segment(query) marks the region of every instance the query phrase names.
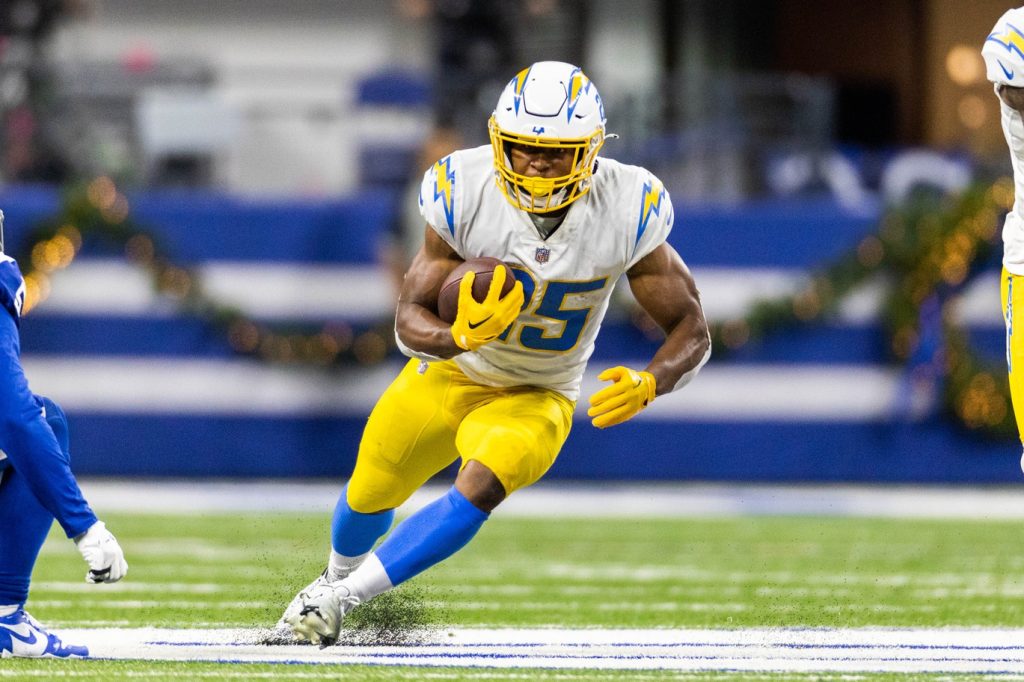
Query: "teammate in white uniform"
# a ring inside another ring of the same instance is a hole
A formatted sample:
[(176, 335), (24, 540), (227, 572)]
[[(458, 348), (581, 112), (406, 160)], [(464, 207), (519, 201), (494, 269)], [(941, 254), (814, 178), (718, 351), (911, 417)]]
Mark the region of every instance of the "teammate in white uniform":
[[(1001, 123), (1010, 152), (1014, 177), (1015, 201), (1011, 211), (1006, 216), (1002, 236), (1004, 245), (1001, 294), (1006, 332), (1007, 361), (1012, 402), (1019, 432), (1024, 440), (1024, 336), (1020, 332), (1024, 317), (1024, 117), (1024, 7), (1007, 11), (997, 22), (983, 44), (982, 51), (988, 76), (1000, 101)], [(1024, 455), (1020, 463), (1024, 469)]]
[[(506, 87), (489, 122), (491, 146), (459, 151), (439, 160), (424, 176), (419, 201), (427, 225), (424, 244), (406, 274), (396, 314), (396, 337), (402, 351), (413, 358), (376, 404), (363, 434), (354, 471), (336, 507), (332, 527), (332, 549), (326, 571), (296, 596), (281, 619), (299, 639), (326, 645), (337, 640), (342, 617), (353, 608), (450, 556), (466, 544), (502, 499), (541, 478), (554, 461), (569, 432), (583, 374), (616, 282), (625, 273), (635, 298), (667, 334), (664, 342), (645, 369), (607, 368), (598, 378), (612, 383), (591, 397), (588, 414), (599, 429), (628, 421), (657, 397), (685, 386), (710, 356), (710, 338), (694, 281), (677, 252), (665, 241), (674, 221), (672, 204), (662, 183), (646, 170), (597, 156), (605, 140), (605, 115), (597, 89), (578, 67), (560, 62), (540, 62), (522, 71)], [(457, 319), (449, 325), (437, 317), (437, 296), (443, 280), (463, 260), (483, 256), (497, 257), (512, 266), (517, 283), (503, 298), (504, 269), (498, 269), (484, 302), (472, 298), (472, 272), (461, 281)], [(423, 483), (461, 456), (462, 465), (453, 487), (444, 496), (403, 521), (374, 552), (373, 545), (390, 527), (394, 512)]]

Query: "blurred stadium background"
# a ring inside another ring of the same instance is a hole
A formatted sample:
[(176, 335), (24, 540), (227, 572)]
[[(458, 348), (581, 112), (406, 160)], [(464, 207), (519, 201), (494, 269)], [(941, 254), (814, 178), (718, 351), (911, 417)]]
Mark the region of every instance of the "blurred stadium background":
[[(350, 471), (363, 421), (401, 361), (390, 336), (395, 281), (421, 228), (408, 190), (425, 166), (453, 147), (486, 142), (485, 120), (502, 85), (527, 63), (546, 58), (580, 63), (601, 90), (613, 133), (604, 154), (649, 167), (666, 181), (679, 215), (671, 240), (693, 269), (716, 334), (715, 357), (694, 384), (620, 427), (600, 433), (581, 417), (549, 478), (567, 480), (1004, 483), (1019, 481), (1018, 454), (1001, 355), (1004, 335), (998, 295), (999, 227), (1013, 193), (996, 100), (984, 78), (980, 43), (1009, 4), (992, 0), (877, 0), (871, 3), (717, 0), (292, 0), (3, 0), (0, 4), (0, 206), (6, 214), (7, 249), (26, 271), (33, 309), (23, 322), (23, 354), (33, 388), (62, 402), (70, 416), (75, 470), (86, 476), (341, 477)], [(658, 341), (624, 292), (601, 335), (591, 367), (646, 362)]]

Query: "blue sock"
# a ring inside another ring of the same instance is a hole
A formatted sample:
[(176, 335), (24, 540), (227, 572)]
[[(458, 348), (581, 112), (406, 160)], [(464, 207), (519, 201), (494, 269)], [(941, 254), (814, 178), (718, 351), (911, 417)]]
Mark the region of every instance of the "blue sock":
[(394, 510), (369, 514), (357, 512), (350, 507), (347, 501), (347, 484), (341, 494), (335, 508), (332, 520), (332, 546), (335, 552), (346, 557), (355, 557), (368, 553), (378, 539), (390, 529), (394, 516)]
[(436, 500), (402, 522), (375, 552), (393, 585), (398, 585), (450, 556), (466, 545), (478, 531), (489, 515), (476, 507), (453, 486), (446, 495)]
[(31, 575), (36, 559), (54, 519), (51, 513), (44, 508), (31, 491), (24, 477), (14, 467), (7, 467), (0, 479), (0, 519), (5, 520), (0, 525), (0, 604), (23, 604), (28, 598)]

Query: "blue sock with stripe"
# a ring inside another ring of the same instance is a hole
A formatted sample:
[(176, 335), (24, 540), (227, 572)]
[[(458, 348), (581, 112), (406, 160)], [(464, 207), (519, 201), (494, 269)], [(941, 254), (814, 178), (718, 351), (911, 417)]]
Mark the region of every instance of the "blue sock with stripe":
[(453, 486), (446, 494), (403, 521), (375, 552), (392, 584), (398, 585), (450, 556), (466, 545), (478, 531), (489, 515), (476, 507)]

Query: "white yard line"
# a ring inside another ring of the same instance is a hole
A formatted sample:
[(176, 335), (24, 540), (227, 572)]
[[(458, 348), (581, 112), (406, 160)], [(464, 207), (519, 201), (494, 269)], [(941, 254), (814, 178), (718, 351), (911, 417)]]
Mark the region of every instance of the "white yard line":
[[(727, 517), (755, 515), (800, 515), (911, 518), (992, 519), (1024, 519), (1024, 487), (911, 486), (816, 486), (666, 483), (640, 484), (625, 483), (559, 484), (541, 483), (513, 494), (497, 511), (499, 517), (575, 517), (598, 518), (660, 517)], [(244, 481), (166, 481), (87, 479), (81, 485), (92, 506), (100, 513), (111, 512), (196, 513), (254, 511), (304, 511), (330, 514), (344, 482)], [(444, 493), (446, 485), (430, 485), (417, 492), (400, 510), (411, 513)]]
[(63, 640), (88, 645), (94, 657), (119, 659), (289, 663), (586, 669), (730, 670), (773, 672), (930, 672), (1008, 674), (1024, 672), (1024, 630), (968, 629), (775, 629), (697, 630), (447, 629), (428, 635), (421, 644), (365, 646), (342, 645), (321, 649), (311, 646), (261, 644), (270, 632), (250, 629), (180, 630), (144, 628), (124, 629), (62, 630)]

